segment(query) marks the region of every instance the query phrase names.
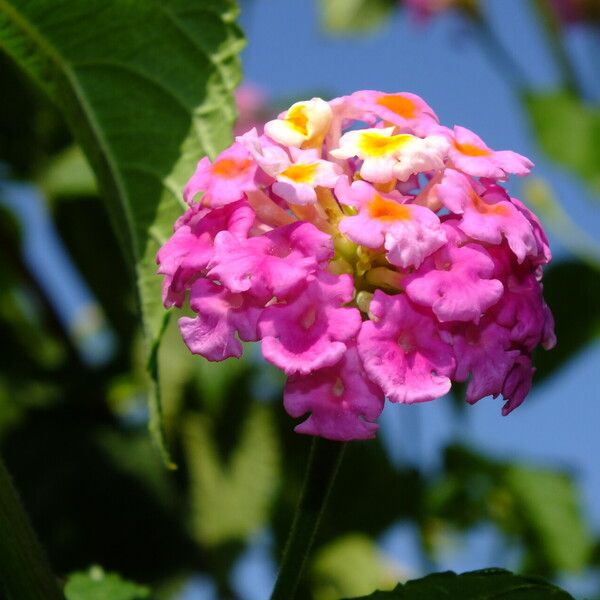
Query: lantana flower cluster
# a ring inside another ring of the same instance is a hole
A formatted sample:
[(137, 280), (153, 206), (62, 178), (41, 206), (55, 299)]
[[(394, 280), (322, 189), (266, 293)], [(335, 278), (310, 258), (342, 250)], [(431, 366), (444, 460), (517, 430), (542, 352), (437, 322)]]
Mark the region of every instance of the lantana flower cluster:
[(213, 161), (203, 157), (183, 193), (189, 208), (177, 222), (172, 236), (158, 252), (159, 273), (164, 276), (164, 306), (183, 306), (187, 297), (195, 316), (179, 318), (183, 339), (191, 351), (213, 361), (242, 356), (243, 342), (261, 341), (264, 358), (287, 374), (283, 403), (291, 417), (306, 417), (295, 431), (337, 440), (373, 438), (385, 398), (392, 403), (418, 403), (447, 395), (453, 382), (466, 382), (466, 399), (471, 404), (486, 396), (503, 396), (505, 415), (521, 404), (530, 389), (533, 372), (531, 353), (540, 344), (547, 349), (555, 345), (552, 316), (542, 297), (542, 268), (551, 258), (547, 238), (536, 216), (501, 186), (510, 174), (527, 175), (533, 163), (515, 152), (493, 150), (468, 128), (441, 126), (433, 110), (416, 94), (361, 91), (327, 102), (319, 98), (298, 102), (266, 124), (262, 133), (255, 128), (242, 135)]

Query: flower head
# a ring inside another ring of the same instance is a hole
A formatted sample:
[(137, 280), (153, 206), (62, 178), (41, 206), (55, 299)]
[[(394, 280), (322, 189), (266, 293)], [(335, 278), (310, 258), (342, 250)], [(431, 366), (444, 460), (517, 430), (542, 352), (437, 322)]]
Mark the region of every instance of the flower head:
[(453, 381), (467, 382), (466, 401), (473, 403), (486, 396), (504, 396), (504, 415), (522, 403), (530, 388), (534, 371), (530, 356), (538, 344), (550, 349), (555, 343), (552, 316), (542, 296), (541, 273), (550, 256), (547, 238), (536, 216), (501, 186), (510, 174), (525, 175), (533, 166), (525, 157), (510, 151), (495, 151), (464, 127), (444, 128), (429, 105), (416, 95), (365, 90), (327, 102), (318, 98), (297, 103), (264, 126), (264, 135), (250, 129), (212, 163), (202, 158), (183, 193), (191, 207), (177, 222), (173, 235), (158, 252), (159, 271), (164, 277), (164, 306), (182, 306), (188, 296), (194, 317), (181, 317), (179, 326), (190, 350), (213, 361), (242, 356), (242, 341), (260, 341), (264, 357), (287, 375), (283, 404), (293, 418), (306, 417), (295, 430), (338, 440), (372, 438), (385, 397), (396, 404), (429, 401), (447, 394)]

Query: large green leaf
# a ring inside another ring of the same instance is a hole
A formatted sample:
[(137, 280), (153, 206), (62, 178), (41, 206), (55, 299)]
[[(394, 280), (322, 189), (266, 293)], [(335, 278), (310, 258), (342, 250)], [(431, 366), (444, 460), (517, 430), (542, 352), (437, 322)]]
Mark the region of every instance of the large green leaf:
[(106, 573), (100, 567), (94, 566), (87, 572), (73, 573), (69, 578), (65, 587), (65, 595), (67, 600), (141, 600), (149, 598), (149, 590), (145, 587), (122, 579), (119, 575), (112, 573)]
[(531, 93), (525, 96), (526, 104), (535, 135), (542, 148), (549, 157), (586, 180), (595, 192), (600, 192), (600, 108), (587, 105), (575, 96), (565, 91), (548, 93)]
[(356, 600), (424, 600), (573, 600), (572, 596), (555, 586), (541, 579), (530, 577), (517, 576), (503, 569), (487, 569), (465, 573), (460, 575), (450, 572), (432, 574), (420, 579), (401, 584), (394, 590), (390, 592), (376, 592), (370, 595), (355, 599)]
[[(147, 344), (154, 358), (166, 315), (160, 304), (160, 280), (155, 274), (155, 254), (169, 234), (173, 221), (181, 212), (180, 189), (202, 154), (213, 156), (229, 142), (234, 115), (232, 93), (240, 77), (238, 53), (243, 41), (234, 20), (238, 13), (233, 0), (39, 0), (0, 0), (0, 46), (42, 87), (59, 106), (93, 168), (120, 239), (135, 271)], [(153, 402), (153, 431), (159, 431), (160, 402)], [(158, 376), (156, 361), (151, 361), (151, 374)], [(98, 260), (102, 258), (102, 248), (98, 248)]]

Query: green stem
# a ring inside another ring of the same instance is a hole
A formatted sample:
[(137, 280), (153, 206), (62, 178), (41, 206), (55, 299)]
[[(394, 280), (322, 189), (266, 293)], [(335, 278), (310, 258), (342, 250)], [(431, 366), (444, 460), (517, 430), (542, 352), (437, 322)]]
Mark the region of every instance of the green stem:
[(304, 484), (300, 500), (285, 548), (279, 572), (272, 595), (270, 600), (294, 600), (324, 509), (342, 459), (346, 443), (335, 442), (316, 437), (313, 440)]
[(9, 474), (0, 457), (0, 592), (5, 592), (7, 600), (65, 600), (61, 590), (45, 559), (44, 554), (21, 504)]

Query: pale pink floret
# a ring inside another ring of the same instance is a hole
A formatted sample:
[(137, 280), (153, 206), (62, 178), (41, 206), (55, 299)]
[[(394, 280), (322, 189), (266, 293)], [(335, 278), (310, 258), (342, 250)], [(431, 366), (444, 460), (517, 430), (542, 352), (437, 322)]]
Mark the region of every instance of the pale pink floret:
[[(432, 108), (420, 97), (412, 93), (404, 92), (391, 94), (370, 90), (366, 90), (353, 93), (348, 99), (357, 109), (376, 116), (387, 122), (398, 126), (407, 131), (421, 135), (427, 132), (431, 126), (438, 123), (438, 119)], [(368, 115), (364, 120), (369, 123)]]
[(512, 151), (495, 151), (489, 148), (478, 135), (463, 127), (455, 126), (449, 151), (449, 158), (456, 168), (471, 176), (499, 179), (504, 179), (510, 174), (527, 175), (533, 166), (532, 162), (524, 156)]
[(405, 268), (411, 266), (418, 267), (424, 258), (442, 246), (446, 241), (446, 236), (435, 213), (424, 207), (418, 205), (404, 203), (408, 199), (397, 193), (387, 194), (380, 193), (366, 182), (356, 181), (350, 187), (344, 177), (337, 186), (336, 193), (339, 201), (356, 207), (359, 211), (357, 215), (343, 218), (339, 226), (340, 231), (353, 241), (364, 246), (375, 249), (384, 246), (388, 252), (387, 258), (391, 263)]
[(414, 302), (431, 308), (441, 322), (456, 321), (471, 321), (478, 323), (482, 315), (499, 300), (503, 292), (502, 282), (492, 278), (494, 270), (494, 263), (489, 253), (480, 244), (466, 243), (464, 237), (457, 228), (455, 221), (446, 221), (443, 225), (448, 238), (448, 243), (430, 257), (426, 259), (420, 269), (405, 279), (405, 288), (408, 295)]
[(234, 202), (243, 198), (244, 192), (257, 189), (254, 181), (256, 166), (246, 149), (240, 144), (235, 143), (220, 154), (212, 164), (207, 157), (200, 160), (194, 173), (184, 188), (184, 199), (190, 205), (198, 193), (205, 192), (202, 201), (203, 205), (214, 207), (219, 207)]
[(265, 309), (259, 321), (259, 332), (262, 338), (262, 349), (264, 357), (289, 375), (297, 373), (305, 375), (317, 369), (334, 365), (340, 360), (346, 351), (348, 343), (356, 336), (361, 324), (360, 312), (356, 309), (343, 307), (353, 296), (353, 279), (347, 275), (336, 276), (322, 272), (307, 282), (303, 290), (285, 304), (276, 304)]
[(215, 250), (208, 276), (219, 280), (233, 292), (248, 292), (256, 298), (267, 301), (273, 297), (284, 298), (300, 286), (304, 285), (307, 278), (317, 270), (320, 265), (333, 257), (333, 243), (330, 236), (320, 231), (313, 225), (307, 222), (297, 222), (277, 228), (259, 236), (241, 240), (227, 231), (220, 232), (215, 238)]
[(274, 175), (277, 181), (273, 185), (273, 192), (290, 203), (302, 205), (313, 204), (317, 201), (316, 187), (334, 188), (343, 171), (339, 165), (322, 159), (316, 150), (303, 150), (291, 149), (292, 159), (284, 169)]
[(237, 139), (250, 153), (267, 176), (273, 181), (273, 192), (290, 203), (304, 205), (316, 203), (317, 197), (315, 189), (318, 186), (329, 188), (333, 188), (342, 172), (342, 168), (338, 165), (321, 159), (318, 151), (313, 149), (301, 150), (293, 147), (286, 149), (272, 141), (266, 136), (258, 136), (255, 128)]
[(186, 291), (194, 280), (206, 274), (207, 268), (213, 256), (215, 236), (221, 232), (226, 231), (236, 239), (242, 239), (246, 237), (255, 220), (254, 212), (246, 202), (240, 201), (206, 213), (197, 211), (193, 206), (186, 212), (189, 218), (180, 220), (178, 226), (173, 235), (160, 249), (157, 255), (158, 273), (165, 276), (163, 284), (163, 302), (165, 307), (176, 306), (182, 307)]
[(456, 332), (452, 340), (456, 362), (455, 381), (465, 381), (471, 374), (466, 391), (466, 400), (471, 404), (487, 396), (500, 394), (506, 378), (520, 352), (511, 348), (512, 343), (510, 332), (493, 321), (487, 321), (478, 327), (471, 324)]
[(497, 186), (470, 181), (468, 177), (448, 168), (435, 192), (441, 203), (454, 213), (463, 213), (459, 225), (460, 229), (472, 238), (491, 244), (498, 245), (505, 238), (520, 263), (528, 256), (534, 257), (540, 253), (539, 245), (534, 234), (533, 226), (522, 209), (514, 205), (502, 189)]
[(369, 380), (363, 368), (355, 347), (349, 345), (341, 360), (333, 366), (324, 368), (307, 375), (293, 375), (288, 378), (284, 392), (284, 405), (288, 413), (295, 418), (311, 413), (309, 417), (295, 428), (296, 432), (342, 441), (357, 439), (369, 439), (374, 437), (378, 427), (373, 421), (379, 416), (383, 408), (384, 400), (383, 392)]
[(444, 137), (435, 135), (422, 138), (407, 134), (395, 134), (395, 127), (373, 128), (349, 131), (341, 136), (339, 143), (339, 148), (331, 150), (329, 154), (338, 159), (348, 159), (356, 156), (363, 161), (360, 170), (360, 174), (363, 179), (375, 183), (385, 183), (395, 178), (401, 181), (406, 181), (413, 175), (423, 172), (442, 169), (448, 152), (449, 143)]
[(365, 369), (371, 380), (381, 387), (385, 394), (392, 402), (409, 403), (428, 401), (442, 396), (449, 391), (455, 364), (452, 347), (440, 338), (439, 325), (433, 316), (414, 307), (404, 294), (390, 296), (377, 289), (370, 304), (371, 321), (364, 321), (358, 337), (358, 349)]
[(502, 409), (502, 415), (506, 416), (516, 408), (521, 405), (531, 389), (532, 385), (532, 380), (535, 370), (532, 366), (531, 357), (524, 355), (520, 355), (515, 361), (512, 368), (508, 374), (504, 383), (501, 393), (505, 400), (505, 403)]
[(178, 321), (184, 341), (192, 353), (201, 355), (211, 361), (220, 361), (230, 357), (240, 357), (243, 349), (239, 340), (250, 341), (257, 341), (257, 322), (263, 308), (254, 303), (247, 297), (232, 292), (206, 279), (199, 279), (192, 286), (190, 296), (190, 306), (198, 314), (195, 318), (183, 317)]

